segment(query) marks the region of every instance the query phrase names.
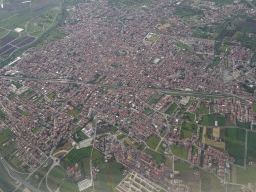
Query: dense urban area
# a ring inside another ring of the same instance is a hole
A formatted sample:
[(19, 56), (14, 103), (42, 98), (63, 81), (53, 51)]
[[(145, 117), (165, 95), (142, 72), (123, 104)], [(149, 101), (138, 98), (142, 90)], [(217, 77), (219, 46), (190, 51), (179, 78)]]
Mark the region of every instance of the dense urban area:
[(0, 173), (0, 192), (112, 192), (251, 192), (256, 191), (256, 41), (256, 0), (214, 0), (210, 1), (196, 0), (35, 0), (28, 1), (15, 0), (0, 0)]

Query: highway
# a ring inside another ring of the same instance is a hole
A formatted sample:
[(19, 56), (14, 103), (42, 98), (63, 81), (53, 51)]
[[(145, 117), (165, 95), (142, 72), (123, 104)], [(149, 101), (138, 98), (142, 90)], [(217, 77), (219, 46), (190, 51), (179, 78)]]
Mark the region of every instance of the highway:
[(3, 158), (0, 154), (0, 160), (11, 177), (13, 178), (25, 186), (30, 190), (34, 192), (39, 192), (39, 190), (38, 190), (32, 186), (19, 176), (11, 167)]

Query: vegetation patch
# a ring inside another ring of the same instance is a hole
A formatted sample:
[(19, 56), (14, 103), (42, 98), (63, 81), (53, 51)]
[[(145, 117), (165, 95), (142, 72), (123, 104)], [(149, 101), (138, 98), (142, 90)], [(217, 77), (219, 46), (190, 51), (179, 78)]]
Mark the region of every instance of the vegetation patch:
[(151, 99), (149, 100), (148, 105), (152, 105), (158, 102), (158, 101), (161, 97), (162, 96), (158, 94), (156, 95)]
[(56, 93), (54, 92), (50, 93), (48, 96), (48, 98), (51, 99), (54, 97), (55, 97)]
[(170, 145), (170, 148), (173, 154), (176, 156), (186, 160), (188, 159), (188, 149), (179, 147), (178, 146)]
[(152, 135), (147, 139), (146, 143), (148, 146), (149, 147), (153, 149), (157, 149), (156, 148), (161, 139), (154, 135)]
[(73, 165), (81, 159), (88, 157), (91, 155), (92, 147), (84, 147), (86, 148), (77, 149), (73, 148), (64, 158), (67, 163), (71, 165)]
[(49, 187), (52, 191), (56, 191), (61, 185), (66, 175), (66, 171), (60, 166), (57, 166), (53, 168), (47, 178), (47, 183)]
[(176, 110), (178, 106), (176, 103), (174, 103), (164, 112), (167, 114), (172, 115)]

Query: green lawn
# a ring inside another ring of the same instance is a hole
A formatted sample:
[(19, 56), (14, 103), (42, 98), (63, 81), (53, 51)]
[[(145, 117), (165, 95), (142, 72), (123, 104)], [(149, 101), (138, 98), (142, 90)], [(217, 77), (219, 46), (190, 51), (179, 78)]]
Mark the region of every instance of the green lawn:
[(163, 143), (161, 143), (158, 148), (157, 151), (161, 153), (164, 153), (165, 150), (162, 146)]
[(163, 155), (158, 153), (156, 153), (154, 157), (154, 159), (157, 163), (161, 163), (163, 158)]
[(153, 43), (155, 43), (159, 37), (158, 35), (153, 35), (147, 40)]
[(156, 95), (151, 99), (149, 100), (148, 105), (152, 105), (158, 102), (158, 101), (161, 97), (162, 96), (158, 94)]
[(240, 168), (241, 167), (236, 167), (236, 172), (237, 182), (239, 183), (247, 186), (249, 184), (247, 183), (252, 183), (255, 187), (256, 185), (256, 167), (254, 163), (254, 166), (248, 166), (247, 164), (246, 169)]
[(41, 127), (42, 126), (37, 126), (32, 130), (32, 134), (33, 132), (34, 134), (38, 132), (38, 131)]
[(148, 148), (147, 149), (146, 148), (144, 152), (153, 157), (155, 155), (155, 151), (152, 150)]
[(5, 115), (0, 108), (0, 119), (5, 117)]
[(170, 145), (170, 148), (173, 154), (176, 156), (186, 160), (188, 159), (188, 149), (179, 147), (177, 146)]
[(218, 125), (219, 126), (225, 126), (226, 125), (225, 121), (225, 117), (219, 114), (218, 115), (218, 119), (217, 117)]
[(8, 97), (10, 99), (12, 99), (16, 97), (17, 95), (15, 93), (11, 93)]
[(79, 113), (78, 111), (74, 110), (69, 110), (67, 113), (75, 117), (77, 117)]
[(19, 109), (17, 109), (17, 113), (18, 112), (24, 116), (29, 116), (29, 114), (28, 113), (23, 111)]
[(253, 112), (256, 112), (256, 104), (254, 102), (253, 105)]
[(204, 103), (202, 103), (199, 108), (197, 108), (195, 112), (198, 114), (208, 114), (209, 113), (209, 109), (206, 107)]
[(100, 164), (104, 162), (104, 156), (101, 152), (96, 149), (93, 149), (92, 157), (92, 161), (95, 166)]
[(12, 131), (8, 128), (3, 130), (0, 132), (0, 144), (3, 143), (8, 140), (9, 136), (12, 135)]
[(167, 114), (172, 115), (176, 110), (178, 106), (176, 103), (174, 103), (164, 112)]
[(75, 148), (70, 151), (64, 158), (67, 163), (71, 165), (73, 165), (81, 159), (85, 158), (91, 155), (91, 153), (92, 147), (84, 147), (86, 148), (76, 149)]
[(194, 122), (195, 120), (195, 114), (193, 113), (187, 113), (186, 111), (185, 115), (185, 119), (190, 120), (188, 121)]
[(184, 135), (182, 135), (186, 138), (191, 138), (191, 131), (186, 130), (182, 130), (182, 131)]
[(48, 98), (51, 99), (54, 97), (55, 97), (56, 93), (54, 92), (50, 93), (48, 96)]
[(52, 191), (55, 191), (61, 186), (62, 182), (66, 175), (66, 171), (60, 166), (57, 166), (53, 168), (47, 178), (47, 183), (49, 187)]
[(146, 108), (143, 112), (143, 114), (148, 115), (149, 114), (151, 110), (148, 108)]
[(225, 151), (229, 153), (228, 154), (236, 160), (236, 162), (235, 163), (240, 165), (243, 166), (244, 164), (245, 147), (245, 143), (241, 141), (235, 139), (229, 138), (231, 137), (226, 137), (225, 140)]
[(148, 146), (149, 147), (153, 149), (157, 149), (156, 148), (161, 139), (154, 135), (152, 135), (147, 139), (146, 143)]

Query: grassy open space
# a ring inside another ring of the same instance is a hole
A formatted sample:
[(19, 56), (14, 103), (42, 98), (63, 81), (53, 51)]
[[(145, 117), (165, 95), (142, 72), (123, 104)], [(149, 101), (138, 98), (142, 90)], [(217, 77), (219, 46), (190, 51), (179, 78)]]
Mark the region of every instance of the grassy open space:
[(169, 168), (172, 169), (173, 169), (173, 160), (169, 157), (165, 156), (165, 164), (164, 165)]
[(137, 150), (136, 146), (133, 144), (129, 138), (126, 138), (125, 140), (127, 143), (134, 151)]
[(159, 37), (159, 36), (155, 34), (156, 35), (153, 35), (149, 38), (147, 40), (153, 43), (155, 43)]
[(50, 168), (53, 163), (53, 160), (52, 159), (48, 159), (45, 163), (38, 168), (36, 172), (35, 172), (29, 177), (27, 181), (33, 186), (36, 188), (37, 188), (40, 182), (46, 174)]
[(154, 135), (152, 135), (147, 139), (146, 143), (148, 146), (149, 147), (153, 149), (157, 149), (156, 148), (161, 139)]
[(43, 94), (42, 96), (38, 97), (34, 102), (35, 103), (39, 102), (40, 100), (44, 98)]
[(247, 158), (250, 159), (255, 160), (256, 158), (256, 143), (255, 141), (256, 137), (256, 133), (254, 132), (248, 131), (247, 136)]
[(0, 132), (0, 144), (3, 143), (8, 140), (11, 135), (12, 135), (12, 131), (8, 128), (3, 130)]
[(152, 150), (148, 148), (147, 149), (146, 148), (144, 152), (153, 157), (155, 155), (155, 151)]
[(32, 130), (32, 134), (33, 132), (34, 134), (38, 132), (41, 127), (42, 126), (37, 126)]
[(176, 110), (178, 106), (176, 103), (174, 103), (164, 112), (167, 114), (172, 115)]
[(61, 186), (60, 189), (61, 192), (71, 192), (69, 191), (76, 192), (80, 192), (78, 186), (76, 182), (71, 181), (68, 179), (67, 178)]
[(16, 181), (11, 177), (10, 176), (6, 170), (1, 162), (0, 163), (0, 189), (5, 192), (12, 192), (15, 188), (16, 184)]
[(81, 159), (85, 158), (91, 155), (91, 153), (92, 147), (84, 147), (86, 148), (77, 149), (73, 148), (64, 158), (64, 159), (68, 164), (73, 165)]
[(170, 145), (170, 148), (173, 154), (176, 156), (186, 160), (188, 159), (188, 149), (179, 147), (178, 146)]
[(152, 111), (148, 108), (146, 108), (143, 112), (143, 114), (147, 115)]
[(179, 162), (175, 162), (174, 165), (174, 170), (177, 171), (191, 173), (195, 173), (193, 172), (198, 171), (198, 169), (191, 169), (190, 166), (192, 166), (188, 163), (184, 161), (177, 161)]
[(157, 163), (161, 163), (164, 157), (162, 154), (156, 153), (154, 157), (154, 159)]
[(204, 192), (224, 192), (225, 190), (225, 189), (222, 185), (220, 180), (215, 176), (203, 170), (200, 170), (201, 186), (201, 191)]
[(214, 116), (216, 115), (213, 114), (207, 114), (209, 115), (204, 115), (202, 116), (202, 120), (199, 121), (199, 124), (204, 125), (214, 126), (215, 124)]
[(53, 168), (49, 174), (47, 178), (47, 183), (49, 187), (52, 191), (55, 191), (61, 186), (62, 182), (66, 175), (66, 171), (60, 166), (57, 166)]
[(48, 96), (48, 98), (51, 99), (54, 97), (55, 97), (56, 93), (54, 92), (50, 93)]
[(252, 183), (255, 187), (256, 185), (256, 166), (254, 163), (254, 166), (248, 166), (247, 164), (246, 169), (240, 168), (241, 167), (236, 167), (236, 171), (237, 183), (239, 183), (247, 186), (249, 184), (247, 183)]
[(124, 168), (122, 164), (117, 163), (114, 159), (113, 159), (108, 162), (101, 165), (103, 166), (100, 166), (100, 170), (97, 174), (97, 180), (94, 180), (94, 183), (95, 191), (106, 192), (110, 192), (114, 191), (114, 189), (121, 181), (124, 178), (123, 171)]
[(157, 94), (153, 97), (153, 98), (149, 100), (148, 105), (152, 105), (158, 102), (158, 101), (161, 97), (161, 95)]
[(190, 121), (193, 122), (195, 121), (195, 114), (193, 113), (187, 113), (186, 111), (185, 115), (185, 119)]
[(104, 156), (99, 150), (95, 149), (93, 149), (92, 158), (92, 162), (95, 166), (100, 164), (104, 162)]

